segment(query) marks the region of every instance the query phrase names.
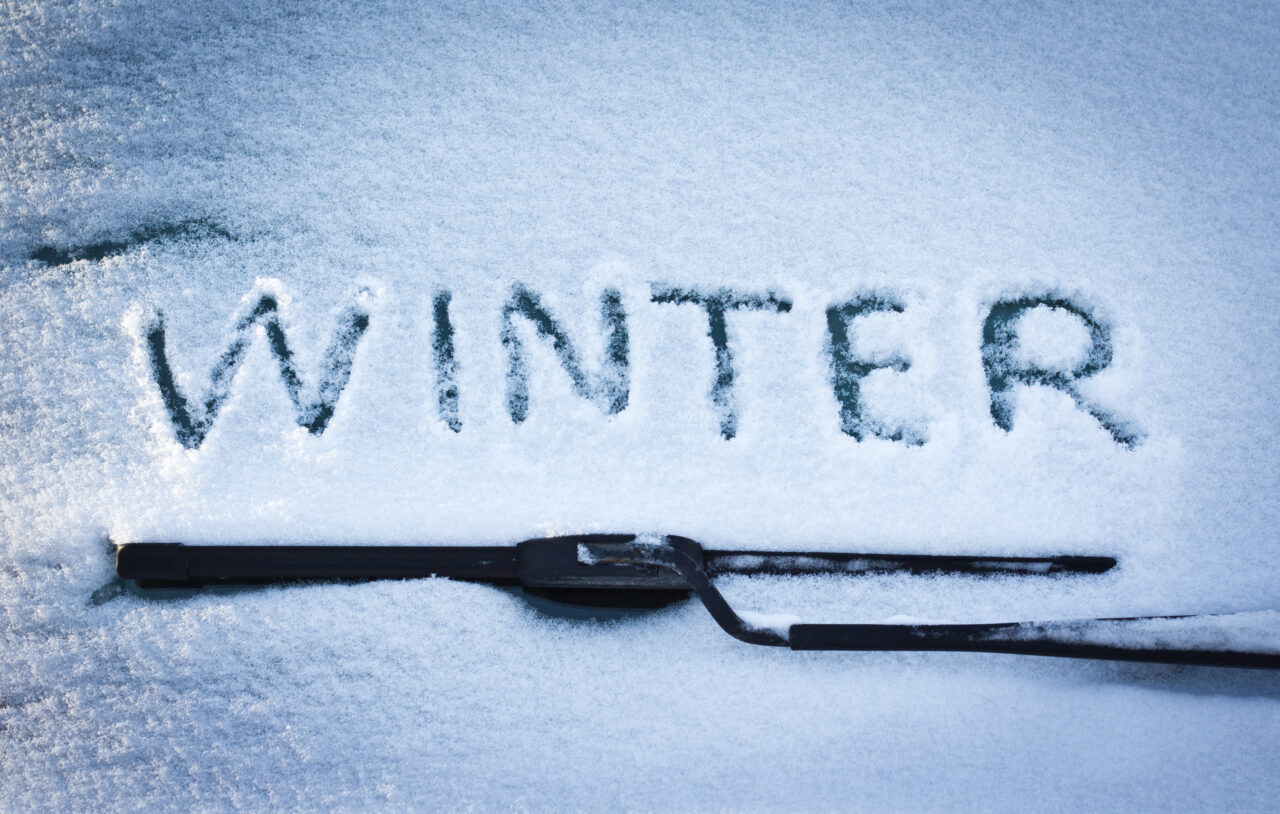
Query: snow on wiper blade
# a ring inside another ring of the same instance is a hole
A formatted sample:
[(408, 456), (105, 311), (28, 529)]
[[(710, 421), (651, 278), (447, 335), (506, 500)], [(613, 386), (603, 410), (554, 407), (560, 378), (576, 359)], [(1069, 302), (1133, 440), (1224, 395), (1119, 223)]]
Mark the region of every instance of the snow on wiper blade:
[(742, 551), (703, 551), (709, 575), (734, 574), (790, 575), (828, 573), (869, 574), (894, 573), (1028, 574), (1103, 573), (1115, 567), (1118, 561), (1114, 557), (1071, 555), (1044, 557), (1002, 557), (963, 555), (880, 554), (852, 553)]

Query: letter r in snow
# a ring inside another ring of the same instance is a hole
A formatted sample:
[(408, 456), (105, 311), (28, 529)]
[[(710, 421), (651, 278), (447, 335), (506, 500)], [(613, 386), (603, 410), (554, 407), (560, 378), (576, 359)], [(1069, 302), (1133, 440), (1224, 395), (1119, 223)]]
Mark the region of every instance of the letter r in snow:
[[(1106, 368), (1112, 362), (1112, 346), (1109, 328), (1080, 306), (1060, 297), (1042, 296), (1001, 300), (993, 305), (983, 325), (982, 358), (990, 395), (990, 412), (995, 424), (1006, 432), (1012, 430), (1015, 402), (1014, 386), (1018, 384), (1047, 386), (1066, 392), (1079, 407), (1097, 420), (1117, 442), (1132, 449), (1142, 438), (1138, 431), (1085, 399), (1077, 387), (1077, 382)], [(1071, 370), (1047, 369), (1017, 357), (1018, 338), (1015, 324), (1022, 315), (1040, 306), (1066, 311), (1080, 320), (1089, 332), (1090, 346), (1083, 360)]]

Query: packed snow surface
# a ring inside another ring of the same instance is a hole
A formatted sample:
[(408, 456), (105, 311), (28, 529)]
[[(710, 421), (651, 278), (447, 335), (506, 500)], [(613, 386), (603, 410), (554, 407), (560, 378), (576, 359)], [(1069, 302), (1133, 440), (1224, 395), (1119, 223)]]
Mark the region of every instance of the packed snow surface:
[[(1209, 646), (1279, 647), (1280, 585), (1280, 7), (1273, 3), (896, 4), (366, 3), (292, 5), (121, 1), (6, 5), (0, 32), (0, 801), (2, 809), (1043, 810), (1273, 809), (1280, 790), (1280, 679), (1270, 673), (978, 655), (796, 653), (735, 642), (695, 602), (603, 622), (555, 615), (512, 591), (439, 580), (150, 594), (113, 581), (111, 542), (496, 544), (549, 534), (604, 531), (685, 534), (713, 549), (1116, 556), (1119, 568), (1097, 577), (726, 576), (717, 585), (757, 623), (939, 618), (961, 623), (1200, 613), (1226, 614), (1197, 628)], [(1153, 623), (1149, 633), (1177, 645), (1185, 633)]]

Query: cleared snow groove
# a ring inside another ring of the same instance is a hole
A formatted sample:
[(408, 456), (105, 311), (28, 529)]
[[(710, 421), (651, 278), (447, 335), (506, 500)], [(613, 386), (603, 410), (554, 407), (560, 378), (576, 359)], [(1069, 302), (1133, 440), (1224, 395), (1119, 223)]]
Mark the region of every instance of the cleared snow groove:
[(903, 441), (911, 445), (920, 445), (925, 441), (923, 432), (902, 428), (888, 428), (863, 416), (860, 395), (861, 380), (877, 369), (888, 369), (905, 373), (910, 367), (910, 361), (898, 356), (882, 359), (862, 359), (855, 355), (851, 333), (854, 320), (868, 314), (887, 311), (901, 314), (905, 308), (898, 298), (888, 295), (865, 295), (842, 304), (829, 307), (826, 312), (828, 332), (827, 347), (833, 390), (840, 407), (841, 431), (861, 442), (868, 435), (895, 441)]
[(255, 326), (262, 325), (271, 351), (277, 361), (280, 375), (296, 412), (297, 423), (315, 435), (322, 434), (336, 410), (337, 402), (349, 379), (356, 350), (370, 323), (369, 303), (373, 294), (366, 288), (360, 289), (354, 302), (339, 315), (337, 329), (321, 363), (318, 386), (312, 399), (305, 398), (302, 380), (297, 370), (280, 315), (280, 293), (271, 286), (250, 296), (251, 307), (236, 320), (231, 343), (215, 364), (210, 375), (210, 386), (203, 397), (194, 403), (182, 393), (175, 379), (166, 344), (166, 328), (163, 314), (155, 311), (144, 325), (142, 336), (153, 376), (178, 441), (187, 449), (197, 449), (205, 440), (229, 394), (231, 385), (256, 334)]
[(791, 312), (792, 302), (771, 292), (764, 294), (745, 293), (723, 289), (707, 292), (678, 288), (665, 288), (653, 287), (651, 302), (669, 304), (696, 304), (703, 308), (708, 318), (708, 335), (712, 341), (715, 353), (715, 376), (711, 390), (711, 399), (719, 417), (721, 434), (727, 441), (737, 436), (738, 418), (733, 389), (735, 374), (732, 355), (728, 342), (727, 312), (733, 310), (753, 310), (786, 313)]
[[(1001, 300), (992, 306), (983, 325), (982, 358), (990, 394), (990, 413), (996, 425), (1006, 431), (1012, 430), (1015, 400), (1014, 384), (1045, 385), (1068, 393), (1079, 407), (1097, 420), (1112, 436), (1117, 443), (1133, 449), (1141, 440), (1141, 434), (1133, 427), (1085, 399), (1076, 386), (1078, 380), (1094, 375), (1111, 364), (1113, 353), (1110, 330), (1083, 308), (1062, 297), (1047, 295)], [(1025, 315), (1042, 307), (1066, 312), (1081, 320), (1088, 330), (1090, 344), (1081, 361), (1069, 370), (1053, 369), (1017, 358), (1018, 339), (1017, 322)]]
[[(600, 372), (594, 375), (585, 370), (572, 341), (534, 293), (522, 286), (517, 285), (502, 312), (503, 322), (501, 341), (507, 352), (507, 408), (512, 421), (518, 425), (526, 419), (529, 407), (528, 374), (522, 342), (513, 320), (517, 314), (531, 322), (541, 337), (551, 340), (555, 351), (572, 384), (574, 392), (594, 403), (608, 415), (618, 414), (628, 406), (630, 390), (629, 336), (621, 295), (616, 289), (606, 289), (600, 296), (601, 321), (606, 338), (606, 347)], [(441, 307), (437, 304), (437, 325)], [(442, 396), (442, 411), (445, 403)]]

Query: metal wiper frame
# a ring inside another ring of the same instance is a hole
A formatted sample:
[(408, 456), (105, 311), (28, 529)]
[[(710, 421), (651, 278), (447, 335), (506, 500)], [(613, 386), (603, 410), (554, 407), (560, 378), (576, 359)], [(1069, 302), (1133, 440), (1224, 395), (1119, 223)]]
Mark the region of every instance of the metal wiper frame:
[(1115, 558), (1096, 556), (1025, 557), (708, 550), (689, 538), (670, 535), (593, 534), (533, 539), (509, 546), (206, 546), (177, 543), (126, 543), (117, 547), (117, 574), (144, 587), (157, 586), (259, 583), (289, 580), (354, 580), (441, 577), (523, 587), (533, 593), (547, 592), (587, 604), (633, 604), (628, 598), (681, 596), (692, 590), (722, 629), (745, 643), (802, 650), (877, 651), (963, 651), (1215, 666), (1280, 669), (1280, 653), (1164, 647), (1157, 642), (1139, 645), (1088, 642), (1087, 634), (1102, 627), (1123, 627), (1160, 619), (1189, 617), (1146, 617), (982, 624), (790, 624), (785, 629), (749, 623), (731, 607), (713, 583), (713, 577), (728, 574), (827, 574), (940, 573), (978, 575), (1004, 574), (1049, 576), (1104, 573), (1116, 565)]

